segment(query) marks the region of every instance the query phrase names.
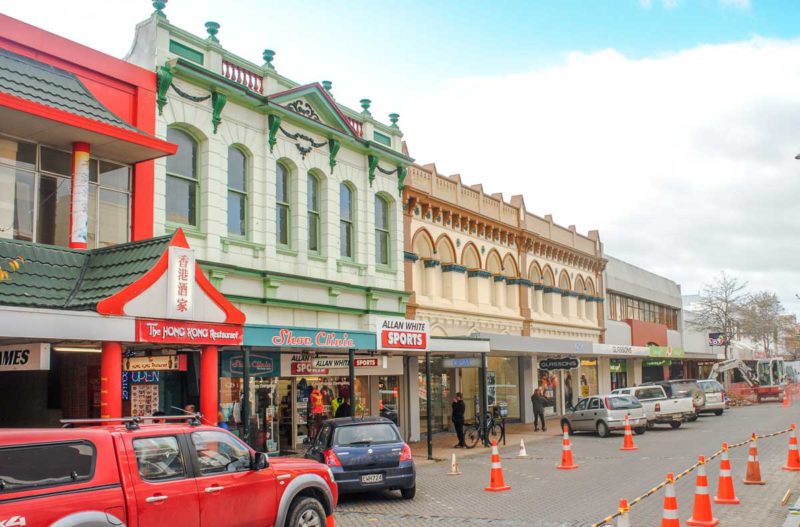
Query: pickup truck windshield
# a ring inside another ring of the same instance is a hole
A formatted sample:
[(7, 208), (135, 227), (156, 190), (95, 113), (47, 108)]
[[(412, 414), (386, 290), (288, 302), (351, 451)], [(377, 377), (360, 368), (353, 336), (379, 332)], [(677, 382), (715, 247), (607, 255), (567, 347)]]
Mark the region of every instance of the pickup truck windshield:
[(637, 408), (641, 408), (641, 404), (634, 398), (629, 396), (619, 396), (615, 397), (609, 397), (607, 400), (607, 405), (608, 409), (613, 410), (633, 409)]
[(333, 442), (334, 446), (364, 446), (369, 445), (402, 442), (394, 426), (389, 423), (372, 423), (368, 424), (351, 425), (336, 428)]

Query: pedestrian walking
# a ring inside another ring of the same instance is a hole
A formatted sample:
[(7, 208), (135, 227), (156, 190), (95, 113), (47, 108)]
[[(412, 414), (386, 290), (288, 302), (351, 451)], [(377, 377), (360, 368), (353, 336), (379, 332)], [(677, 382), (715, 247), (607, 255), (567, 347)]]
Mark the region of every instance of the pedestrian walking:
[(465, 448), (464, 424), (465, 406), (461, 392), (457, 392), (452, 403), (452, 409), (451, 418), (454, 424), (455, 430), (457, 435), (458, 441), (454, 448)]
[(542, 393), (541, 389), (536, 388), (532, 394), (531, 399), (534, 416), (534, 430), (539, 431), (539, 423), (541, 422), (542, 431), (546, 431), (545, 416), (545, 407), (549, 405), (549, 401)]

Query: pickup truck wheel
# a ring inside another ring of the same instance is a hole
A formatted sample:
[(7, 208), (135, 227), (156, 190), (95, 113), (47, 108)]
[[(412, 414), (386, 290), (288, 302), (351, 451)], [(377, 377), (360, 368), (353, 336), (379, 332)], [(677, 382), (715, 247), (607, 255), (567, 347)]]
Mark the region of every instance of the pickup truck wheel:
[(606, 423), (602, 421), (598, 421), (596, 428), (598, 436), (604, 438), (608, 437), (610, 434), (609, 428), (607, 424)]
[(655, 423), (652, 421), (648, 421), (646, 426), (648, 430), (653, 430), (655, 427)]
[(324, 509), (321, 503), (315, 498), (308, 497), (299, 500), (293, 504), (285, 527), (324, 527), (326, 521), (326, 517)]
[(717, 416), (719, 416), (723, 415), (723, 409), (717, 409), (719, 410), (715, 410), (714, 414)]
[(693, 422), (697, 421), (698, 417), (698, 413), (694, 413), (687, 419), (689, 422)]
[(416, 487), (415, 485), (409, 488), (401, 489), (401, 494), (402, 498), (406, 500), (410, 500), (414, 498), (415, 496), (416, 491)]
[(671, 423), (670, 421), (670, 426), (674, 429), (679, 429), (682, 423), (683, 422), (677, 421), (672, 421)]

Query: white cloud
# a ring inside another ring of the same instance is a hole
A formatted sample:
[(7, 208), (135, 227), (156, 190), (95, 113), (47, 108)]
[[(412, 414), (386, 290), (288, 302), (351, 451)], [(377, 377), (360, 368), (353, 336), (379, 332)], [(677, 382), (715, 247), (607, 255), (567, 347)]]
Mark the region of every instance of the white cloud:
[(537, 214), (553, 213), (557, 223), (576, 224), (581, 232), (598, 228), (608, 253), (663, 274), (683, 284), (685, 293), (694, 292), (722, 268), (750, 282), (754, 289), (774, 289), (793, 310), (800, 308), (793, 295), (800, 290), (800, 246), (795, 242), (800, 223), (796, 202), (800, 192), (800, 162), (793, 159), (800, 150), (800, 41), (753, 40), (734, 44), (701, 47), (655, 58), (632, 60), (613, 50), (568, 55), (561, 66), (508, 76), (462, 78), (406, 96), (404, 130), (412, 153), (421, 163), (434, 162), (443, 173), (460, 173), (467, 184), (483, 183), (486, 192), (523, 193), (529, 210)]

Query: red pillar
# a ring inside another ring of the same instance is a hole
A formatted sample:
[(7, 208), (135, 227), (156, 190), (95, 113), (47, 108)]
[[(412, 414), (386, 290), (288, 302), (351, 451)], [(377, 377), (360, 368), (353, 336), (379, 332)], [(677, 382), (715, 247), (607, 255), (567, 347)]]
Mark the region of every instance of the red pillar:
[(89, 184), (90, 172), (89, 166), (90, 156), (90, 147), (88, 143), (80, 142), (74, 142), (73, 146), (72, 159), (73, 165), (71, 185), (70, 210), (70, 227), (69, 248), (88, 249)]
[(218, 398), (219, 388), (218, 365), (218, 348), (215, 346), (204, 346), (201, 351), (200, 370), (200, 408), (203, 424), (217, 425), (219, 407)]
[(120, 343), (116, 342), (102, 342), (101, 367), (101, 418), (115, 418), (122, 417), (122, 347)]

